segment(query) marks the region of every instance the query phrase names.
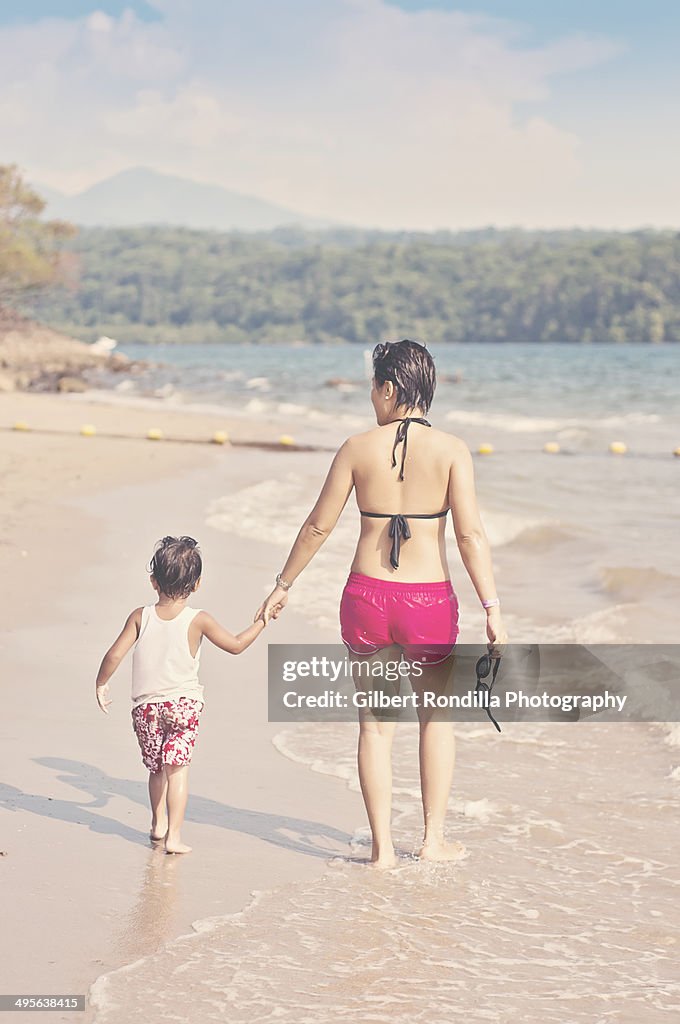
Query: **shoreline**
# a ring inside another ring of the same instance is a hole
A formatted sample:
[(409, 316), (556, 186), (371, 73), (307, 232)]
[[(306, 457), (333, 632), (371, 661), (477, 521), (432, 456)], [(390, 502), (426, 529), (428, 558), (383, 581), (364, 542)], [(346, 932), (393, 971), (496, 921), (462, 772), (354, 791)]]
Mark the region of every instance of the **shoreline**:
[[(205, 525), (206, 506), (216, 497), (276, 471), (281, 453), (216, 447), (140, 446), (126, 440), (108, 441), (105, 464), (87, 438), (52, 436), (46, 452), (44, 438), (22, 433), (1, 456), (11, 474), (14, 498), (2, 497), (7, 528), (0, 563), (14, 586), (3, 594), (1, 643), (8, 677), (21, 682), (8, 690), (6, 718), (13, 725), (4, 742), (8, 768), (3, 783), (4, 836), (1, 866), (7, 886), (6, 914), (18, 920), (28, 907), (41, 907), (3, 959), (6, 991), (83, 991), (104, 973), (129, 964), (190, 931), (193, 922), (243, 911), (254, 889), (269, 891), (316, 875), (330, 857), (343, 853), (363, 812), (356, 794), (345, 793), (342, 783), (311, 777), (304, 767), (287, 761), (271, 744), (279, 725), (266, 723), (266, 646), (307, 629), (294, 612), (268, 628), (264, 641), (236, 660), (211, 649), (202, 656), (207, 708), (194, 764), (186, 832), (194, 853), (179, 862), (149, 848), (145, 777), (129, 722), (128, 666), (122, 665), (112, 682), (114, 706), (108, 720), (97, 710), (92, 691), (98, 661), (131, 607), (153, 600), (144, 569), (154, 541), (168, 531), (193, 532), (204, 550), (205, 572), (197, 606), (207, 605), (230, 629), (243, 628), (278, 567), (276, 548), (244, 540)], [(72, 871), (75, 862), (82, 871), (82, 884)], [(284, 462), (309, 458), (292, 452)], [(74, 1014), (58, 1014), (50, 1019), (76, 1019)]]
[[(287, 432), (291, 425), (290, 418), (282, 414), (262, 418), (218, 406), (201, 403), (171, 403), (164, 399), (117, 394), (115, 390), (104, 388), (79, 394), (17, 392), (0, 394), (0, 430), (9, 432), (78, 435), (83, 426), (94, 426), (93, 438), (149, 440), (147, 430), (161, 429), (163, 441), (178, 443), (214, 443), (214, 434), (223, 432), (227, 435), (222, 443), (238, 446), (271, 446), (301, 448)], [(309, 450), (327, 450), (322, 446), (313, 445)], [(56, 429), (53, 424), (57, 420), (66, 425)], [(172, 431), (180, 432), (181, 436), (172, 436)], [(289, 440), (280, 445), (282, 436)]]
[[(237, 451), (263, 451), (286, 455), (322, 449), (285, 438), (285, 424), (272, 420), (263, 422), (200, 410), (165, 407), (150, 409), (103, 401), (89, 401), (62, 395), (15, 392), (0, 395), (0, 472), (4, 485), (0, 493), (0, 515), (4, 533), (0, 546), (0, 571), (19, 581), (19, 602), (23, 602), (21, 581), (35, 561), (31, 554), (39, 537), (41, 544), (53, 539), (50, 561), (58, 558), (63, 545), (59, 538), (76, 536), (59, 502), (107, 487), (143, 481), (150, 476), (159, 479), (196, 468), (218, 465), (221, 458)], [(149, 440), (146, 433), (151, 429), (159, 429), (163, 436), (161, 440)], [(86, 425), (96, 425), (96, 433), (85, 437), (80, 430)], [(227, 443), (213, 443), (214, 434), (224, 432), (228, 437)], [(15, 619), (11, 603), (7, 610), (10, 623)], [(65, 552), (61, 571), (66, 571), (69, 561)], [(76, 542), (79, 548), (86, 542), (86, 534)], [(45, 501), (50, 504), (49, 515), (45, 515)], [(24, 424), (27, 429), (15, 429), (17, 423)]]
[[(1, 646), (7, 675), (4, 748), (8, 767), (1, 789), (6, 917), (26, 922), (0, 958), (7, 991), (87, 992), (93, 983), (95, 999), (117, 970), (138, 966), (124, 983), (118, 1020), (142, 1017), (156, 1020), (139, 991), (148, 992), (193, 938), (198, 961), (233, 932), (251, 936), (256, 965), (275, 941), (283, 964), (291, 946), (306, 970), (309, 940), (341, 960), (353, 957), (351, 945), (337, 945), (332, 925), (351, 913), (350, 939), (369, 917), (373, 936), (382, 943), (381, 893), (397, 902), (398, 949), (412, 941), (414, 905), (426, 925), (421, 937), (426, 950), (447, 893), (456, 930), (441, 932), (441, 958), (460, 942), (460, 926), (487, 1005), (496, 997), (483, 991), (487, 955), (478, 957), (479, 922), (490, 909), (485, 877), (506, 890), (504, 928), (531, 943), (534, 902), (547, 910), (542, 935), (552, 943), (572, 927), (551, 864), (558, 855), (567, 877), (589, 878), (581, 850), (607, 866), (617, 908), (606, 911), (612, 936), (621, 934), (620, 902), (630, 884), (649, 884), (634, 866), (651, 857), (664, 866), (650, 882), (655, 917), (644, 918), (636, 944), (659, 924), (660, 942), (677, 938), (662, 916), (665, 896), (665, 836), (648, 826), (654, 814), (675, 799), (666, 770), (673, 756), (639, 729), (604, 728), (605, 750), (585, 728), (576, 735), (584, 750), (576, 760), (564, 757), (569, 724), (496, 737), (487, 727), (463, 729), (450, 824), (477, 845), (478, 856), (454, 871), (400, 865), (399, 884), (360, 871), (347, 859), (348, 843), (366, 821), (359, 791), (347, 784), (355, 759), (355, 742), (334, 743), (332, 730), (310, 729), (273, 744), (283, 725), (267, 722), (266, 678), (267, 642), (338, 641), (335, 565), (345, 564), (347, 537), (341, 525), (326, 550), (334, 576), (325, 575), (326, 622), (315, 626), (302, 616), (304, 591), (258, 643), (236, 660), (207, 647), (201, 659), (207, 706), (191, 776), (186, 838), (195, 850), (188, 858), (171, 858), (149, 846), (146, 779), (129, 721), (129, 661), (112, 679), (113, 706), (107, 719), (97, 710), (92, 691), (97, 664), (131, 608), (154, 600), (144, 572), (154, 542), (167, 532), (196, 535), (205, 556), (204, 580), (195, 601), (233, 629), (243, 628), (271, 583), (308, 495), (327, 467), (327, 454), (265, 449), (272, 422), (261, 424), (264, 451), (236, 446), (142, 443), (137, 432), (150, 425), (148, 410), (125, 411), (125, 437), (99, 440), (78, 435), (86, 403), (52, 395), (10, 395), (0, 401), (5, 416), (17, 400), (37, 424), (58, 416), (66, 433), (6, 432), (0, 463), (7, 484), (0, 497), (4, 528), (0, 567), (11, 584), (3, 589)], [(409, 843), (419, 825), (413, 729), (397, 738), (395, 821)], [(526, 543), (501, 544), (494, 555), (505, 594), (525, 588), (527, 615), (537, 614), (528, 566), (544, 571), (546, 536), (541, 535), (538, 559)], [(217, 418), (163, 408), (163, 429), (207, 437)], [(120, 430), (121, 408), (97, 404), (98, 422)], [(540, 781), (517, 821), (517, 783), (522, 771), (528, 788)], [(280, 997), (297, 1000), (299, 973), (278, 980)], [(199, 991), (224, 991), (224, 975), (199, 974)], [(456, 560), (451, 566), (463, 602), (475, 597)], [(548, 888), (534, 895), (528, 854), (542, 872)], [(463, 627), (477, 633), (483, 622), (474, 601)], [(193, 926), (209, 927), (212, 921), (221, 929), (204, 943)], [(562, 806), (553, 797), (566, 785), (578, 798)], [(50, 1020), (92, 1020), (93, 1005), (85, 1015), (59, 1013)], [(607, 774), (606, 812), (600, 804), (603, 766), (613, 766)], [(399, 996), (400, 961), (386, 981)], [(276, 930), (286, 912), (302, 925)], [(246, 996), (241, 992), (235, 1012), (251, 1013)], [(582, 910), (587, 913), (592, 896), (582, 885)], [(505, 989), (520, 999), (516, 974)], [(616, 820), (620, 833), (609, 841), (609, 822)], [(451, 989), (447, 1007), (466, 997)], [(525, 965), (540, 976), (541, 965), (528, 958)], [(624, 772), (632, 753), (639, 772)], [(345, 526), (354, 535), (357, 525), (350, 513)], [(312, 979), (310, 1006), (319, 998)]]

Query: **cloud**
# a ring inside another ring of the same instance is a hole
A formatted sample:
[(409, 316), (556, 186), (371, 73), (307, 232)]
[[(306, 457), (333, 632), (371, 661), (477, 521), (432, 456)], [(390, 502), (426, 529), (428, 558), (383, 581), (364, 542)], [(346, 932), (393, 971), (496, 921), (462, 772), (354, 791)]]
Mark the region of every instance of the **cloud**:
[(158, 151), (159, 144), (163, 142), (169, 160), (177, 146), (190, 146), (205, 150), (223, 143), (230, 137), (238, 138), (246, 127), (242, 119), (232, 112), (213, 94), (196, 85), (190, 84), (177, 90), (171, 98), (166, 98), (158, 89), (141, 90), (137, 95), (135, 105), (130, 109), (110, 111), (104, 119), (104, 129), (122, 142), (128, 141), (134, 144), (139, 155), (141, 146), (145, 146), (149, 157)]
[(0, 30), (0, 130), (5, 158), (18, 160), (35, 179), (66, 191), (79, 189), (119, 169), (140, 164), (213, 182), (319, 216), (386, 227), (470, 226), (488, 223), (554, 224), (575, 215), (568, 202), (582, 201), (585, 169), (578, 137), (550, 122), (540, 110), (555, 78), (596, 66), (614, 57), (620, 47), (609, 39), (573, 36), (535, 47), (525, 45), (518, 28), (506, 20), (441, 10), (407, 12), (380, 0), (245, 0), (226, 4), (195, 0), (153, 0), (162, 19), (143, 23), (129, 10), (117, 18), (98, 12), (74, 21), (54, 19)]

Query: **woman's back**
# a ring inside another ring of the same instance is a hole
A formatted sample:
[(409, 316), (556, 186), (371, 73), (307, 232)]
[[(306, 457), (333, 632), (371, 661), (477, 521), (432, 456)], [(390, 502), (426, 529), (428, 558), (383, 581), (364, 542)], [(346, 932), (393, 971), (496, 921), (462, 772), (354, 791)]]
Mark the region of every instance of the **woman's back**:
[[(351, 439), (353, 475), (358, 507), (361, 512), (379, 514), (381, 518), (370, 515), (361, 515), (361, 531), (351, 571), (378, 578), (412, 582), (440, 581), (449, 578), (445, 546), (445, 526), (448, 517), (432, 518), (407, 518), (411, 516), (434, 516), (448, 508), (450, 476), (456, 441), (453, 436), (416, 422), (408, 423), (405, 442), (394, 445), (400, 421), (383, 425)], [(410, 538), (402, 540), (398, 554), (399, 567), (395, 569), (390, 560), (394, 538), (390, 536), (391, 516), (405, 516)], [(406, 455), (403, 466), (403, 480), (399, 480), (404, 448), (406, 442)]]

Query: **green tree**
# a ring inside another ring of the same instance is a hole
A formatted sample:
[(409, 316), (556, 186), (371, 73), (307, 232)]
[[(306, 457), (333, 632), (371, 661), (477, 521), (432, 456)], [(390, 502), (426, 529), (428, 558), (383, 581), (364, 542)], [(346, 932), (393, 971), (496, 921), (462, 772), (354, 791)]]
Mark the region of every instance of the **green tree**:
[(77, 230), (67, 222), (42, 220), (41, 216), (45, 208), (45, 201), (25, 181), (17, 165), (0, 165), (0, 303), (9, 304), (56, 283), (66, 283), (74, 275), (77, 262), (72, 253), (66, 253), (61, 250), (60, 243), (74, 235)]
[(491, 232), (390, 234), (371, 231), (287, 232), (251, 234), (203, 232), (177, 227), (150, 226), (133, 228), (83, 228), (74, 241), (64, 244), (82, 266), (78, 289), (48, 288), (23, 304), (23, 309), (86, 341), (107, 333), (121, 341), (147, 341), (354, 342), (368, 347), (377, 340), (408, 334), (433, 344), (453, 342), (610, 343), (680, 343), (680, 233), (675, 231), (597, 232)]

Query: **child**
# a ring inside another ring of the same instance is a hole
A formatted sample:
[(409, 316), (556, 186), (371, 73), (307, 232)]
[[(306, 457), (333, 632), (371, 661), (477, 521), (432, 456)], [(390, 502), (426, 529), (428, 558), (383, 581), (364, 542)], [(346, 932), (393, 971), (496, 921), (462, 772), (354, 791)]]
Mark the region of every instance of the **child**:
[(128, 651), (134, 646), (132, 669), (132, 719), (145, 766), (149, 771), (149, 793), (152, 815), (150, 837), (153, 843), (165, 841), (166, 853), (188, 854), (192, 848), (182, 842), (180, 833), (188, 797), (188, 772), (203, 705), (203, 688), (197, 679), (202, 637), (228, 653), (239, 654), (251, 645), (265, 627), (265, 621), (261, 618), (235, 636), (222, 627), (205, 611), (187, 606), (187, 600), (199, 586), (203, 563), (194, 538), (167, 536), (157, 543), (150, 565), (151, 583), (158, 596), (157, 603), (135, 609), (129, 616), (121, 633), (103, 658), (96, 680), (96, 697), (101, 710), (107, 713), (110, 703), (108, 681)]

